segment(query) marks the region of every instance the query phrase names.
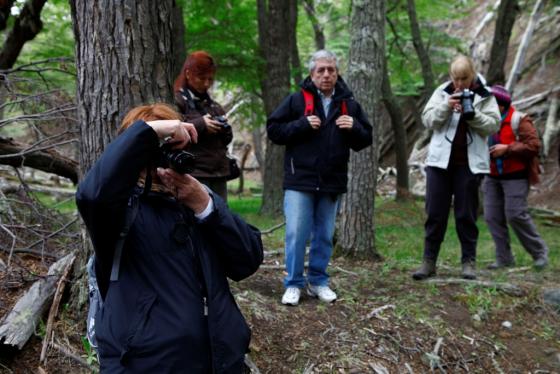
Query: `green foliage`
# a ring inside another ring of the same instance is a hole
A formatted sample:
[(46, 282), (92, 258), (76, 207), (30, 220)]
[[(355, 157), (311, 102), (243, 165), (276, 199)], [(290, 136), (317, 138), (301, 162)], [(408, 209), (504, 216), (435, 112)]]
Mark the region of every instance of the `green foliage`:
[[(43, 23), (43, 28), (39, 34), (32, 40), (27, 42), (24, 46), (15, 65), (23, 65), (43, 60), (65, 58), (69, 59), (69, 61), (53, 62), (46, 67), (40, 66), (46, 70), (40, 72), (44, 82), (48, 82), (51, 87), (61, 87), (66, 91), (72, 94), (75, 90), (75, 66), (72, 61), (74, 54), (74, 40), (73, 36), (69, 2), (61, 0), (49, 0), (45, 4), (41, 13), (41, 20)], [(37, 91), (37, 87), (33, 85), (28, 89)], [(36, 78), (35, 73), (29, 73), (30, 77)]]
[(81, 338), (83, 350), (84, 350), (85, 354), (81, 355), (86, 359), (86, 361), (90, 366), (98, 364), (98, 360), (96, 352), (92, 348), (90, 343), (86, 336), (82, 336)]

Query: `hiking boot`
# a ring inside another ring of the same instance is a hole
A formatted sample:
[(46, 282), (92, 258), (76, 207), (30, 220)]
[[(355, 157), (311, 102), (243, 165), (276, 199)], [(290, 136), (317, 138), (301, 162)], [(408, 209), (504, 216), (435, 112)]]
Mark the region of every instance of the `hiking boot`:
[(533, 266), (536, 268), (534, 269), (540, 270), (544, 269), (548, 264), (548, 259), (546, 256), (542, 256), (535, 259)]
[(320, 298), (318, 299), (322, 301), (329, 303), (335, 301), (337, 297), (336, 293), (333, 291), (327, 286), (320, 286), (308, 285), (307, 292), (309, 296)]
[(301, 292), (300, 288), (294, 287), (288, 287), (283, 295), (281, 302), (285, 305), (289, 305), (294, 306), (298, 305), (301, 294)]
[(487, 269), (490, 270), (496, 270), (515, 266), (515, 262), (513, 261), (505, 263), (499, 262), (500, 261), (495, 261), (487, 266)]
[(436, 262), (432, 260), (430, 260), (424, 259), (420, 268), (415, 271), (412, 275), (413, 280), (423, 280), (429, 277), (436, 275)]
[(461, 273), (462, 278), (472, 280), (476, 279), (475, 261), (470, 261), (462, 264), (462, 275)]

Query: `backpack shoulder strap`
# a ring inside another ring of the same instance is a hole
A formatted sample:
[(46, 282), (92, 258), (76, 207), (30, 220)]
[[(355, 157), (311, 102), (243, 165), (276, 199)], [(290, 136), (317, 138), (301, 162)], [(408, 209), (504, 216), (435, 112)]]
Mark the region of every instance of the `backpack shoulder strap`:
[(526, 115), (524, 112), (516, 111), (512, 114), (511, 123), (511, 127), (517, 141), (519, 140), (518, 133), (520, 123), (522, 118)]
[(344, 115), (348, 115), (347, 103), (346, 100), (342, 100), (341, 105), (341, 114)]
[(304, 113), (305, 116), (309, 116), (313, 114), (314, 110), (314, 101), (313, 94), (310, 92), (304, 89), (301, 90), (301, 91), (304, 98), (304, 102), (305, 106)]
[(120, 263), (123, 249), (126, 238), (131, 227), (136, 217), (138, 212), (140, 194), (134, 193), (130, 198), (128, 203), (128, 207), (126, 213), (124, 225), (119, 235), (119, 237), (115, 245), (115, 248), (111, 270), (110, 281), (117, 281), (119, 277)]

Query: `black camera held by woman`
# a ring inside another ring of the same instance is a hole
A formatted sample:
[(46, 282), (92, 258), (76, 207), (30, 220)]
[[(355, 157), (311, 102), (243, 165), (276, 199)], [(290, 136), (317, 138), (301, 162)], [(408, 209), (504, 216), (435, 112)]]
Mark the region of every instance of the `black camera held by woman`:
[(194, 170), (196, 157), (192, 154), (183, 150), (179, 149), (172, 149), (170, 144), (165, 143), (160, 148), (160, 158), (157, 166), (165, 168), (170, 168), (176, 172), (180, 174), (189, 174)]
[(215, 116), (211, 119), (215, 120), (220, 123), (220, 127), (221, 125), (223, 130), (227, 130), (231, 127), (224, 116)]
[(474, 97), (474, 93), (470, 90), (465, 88), (462, 92), (460, 97), (462, 109), (462, 115), (464, 119), (469, 120), (473, 119), (475, 115), (475, 110), (473, 104)]

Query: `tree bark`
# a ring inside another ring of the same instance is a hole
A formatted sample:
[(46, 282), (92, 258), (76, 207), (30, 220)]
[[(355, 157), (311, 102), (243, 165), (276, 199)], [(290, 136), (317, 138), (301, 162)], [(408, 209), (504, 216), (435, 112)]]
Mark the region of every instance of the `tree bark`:
[(383, 77), (385, 42), (385, 1), (381, 0), (373, 2), (362, 0), (354, 0), (352, 4), (351, 39), (348, 73), (348, 84), (353, 89), (354, 95), (364, 108), (373, 125), (373, 145), (357, 153), (352, 152), (349, 167), (349, 181), (348, 192), (342, 199), (338, 246), (343, 253), (350, 255), (372, 259), (381, 259), (375, 244), (374, 202), (376, 187), (376, 176), (378, 165), (378, 132), (382, 107), (381, 94), (381, 88)]
[(414, 0), (407, 0), (407, 10), (410, 24), (413, 43), (421, 65), (422, 74), (424, 82), (424, 96), (428, 96), (431, 95), (434, 89), (434, 77), (431, 64), (431, 60), (422, 40), (421, 33), (417, 18), (415, 4)]
[(294, 31), (290, 33), (290, 58), (293, 80), (294, 78), (294, 85), (297, 86), (302, 80), (302, 69), (299, 55), (299, 51), (297, 41), (297, 24), (298, 4), (298, 0), (289, 0), (289, 23), (290, 21), (289, 29)]
[[(270, 115), (283, 98), (289, 93), (290, 87), (290, 55), (289, 57), (291, 35), (294, 31), (289, 28), (289, 4), (281, 0), (257, 0), (258, 9), (259, 43), (265, 63), (265, 71), (261, 85), (266, 116)], [(283, 191), (282, 187), (283, 173), (284, 147), (275, 145), (267, 139), (265, 154), (265, 163), (263, 181), (263, 198), (261, 213), (273, 215), (279, 215), (282, 211), (282, 201)]]
[(396, 161), (397, 176), (396, 185), (396, 200), (408, 200), (410, 196), (409, 187), (409, 180), (407, 146), (407, 136), (402, 114), (400, 107), (392, 91), (386, 61), (383, 69), (384, 73), (383, 76), (382, 93), (383, 101), (388, 112), (391, 118), (391, 123), (394, 139), (394, 146)]
[(508, 52), (508, 46), (516, 16), (519, 11), (517, 0), (501, 0), (498, 12), (493, 40), (489, 60), (489, 65), (486, 77), (489, 84), (492, 85), (497, 84), (504, 85), (505, 81), (505, 75), (504, 68)]
[(1, 31), (5, 30), (9, 18), (11, 13), (11, 9), (15, 0), (8, 0), (0, 2), (0, 31)]
[[(122, 119), (129, 109), (142, 104), (160, 102), (172, 103), (172, 87), (174, 56), (174, 40), (172, 15), (174, 9), (174, 0), (147, 1), (119, 0), (106, 0), (102, 2), (86, 0), (70, 0), (75, 42), (75, 53), (77, 72), (77, 112), (80, 125), (80, 160), (82, 176), (89, 169), (113, 138)], [(76, 310), (81, 310), (87, 299), (87, 287), (85, 287), (85, 264), (90, 251), (85, 249), (80, 252), (74, 271), (79, 279), (75, 284), (72, 290), (73, 303)]]
[(12, 67), (17, 59), (24, 45), (27, 41), (31, 40), (39, 33), (43, 26), (40, 17), (41, 10), (46, 2), (46, 0), (28, 0), (24, 5), (20, 14), (15, 20), (14, 25), (7, 36), (2, 49), (0, 52), (0, 69), (8, 69)]
[(69, 178), (72, 182), (76, 184), (78, 180), (78, 163), (75, 161), (60, 154), (54, 149), (47, 149), (35, 151), (28, 150), (29, 146), (10, 139), (0, 137), (0, 164), (10, 165), (16, 167), (26, 166), (64, 177)]
[(525, 55), (531, 39), (536, 24), (540, 16), (541, 11), (544, 5), (545, 0), (537, 0), (532, 11), (530, 20), (522, 39), (521, 43), (519, 47), (508, 79), (506, 85), (506, 89), (512, 94), (513, 94), (516, 82), (521, 74), (522, 68), (524, 61)]
[(323, 27), (319, 21), (316, 14), (314, 2), (316, 0), (304, 0), (305, 2), (304, 7), (312, 26), (314, 33), (316, 48), (318, 50), (325, 49), (325, 39)]

